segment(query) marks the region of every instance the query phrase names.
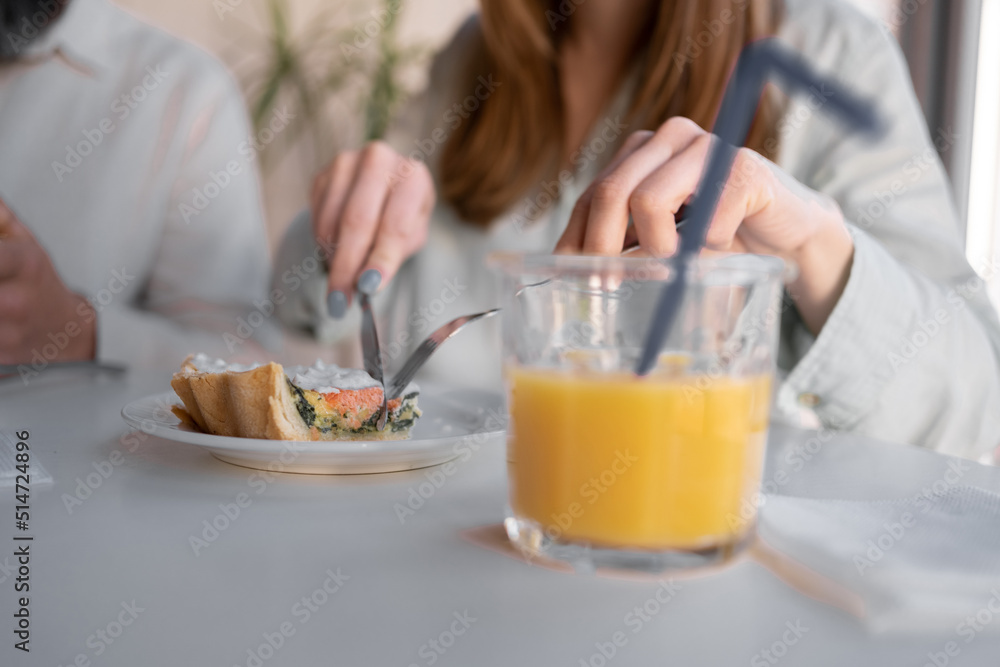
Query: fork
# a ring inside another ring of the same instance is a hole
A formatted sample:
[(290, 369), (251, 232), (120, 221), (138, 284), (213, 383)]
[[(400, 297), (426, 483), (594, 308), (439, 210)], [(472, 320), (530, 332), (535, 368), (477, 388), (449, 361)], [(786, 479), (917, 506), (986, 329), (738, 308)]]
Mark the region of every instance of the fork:
[(388, 400), (393, 400), (399, 397), (417, 372), (436, 349), (470, 323), (490, 317), (501, 311), (499, 308), (457, 318), (442, 326), (429, 335), (409, 357), (402, 368), (393, 380), (386, 394)]

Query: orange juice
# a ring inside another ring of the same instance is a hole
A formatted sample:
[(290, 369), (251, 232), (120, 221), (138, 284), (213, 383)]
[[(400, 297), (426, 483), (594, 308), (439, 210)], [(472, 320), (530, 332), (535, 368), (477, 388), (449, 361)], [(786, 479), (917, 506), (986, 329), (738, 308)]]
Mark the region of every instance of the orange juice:
[(733, 543), (751, 528), (746, 507), (759, 488), (770, 395), (770, 378), (762, 376), (745, 378), (659, 375), (639, 379), (629, 373), (606, 373), (520, 368), (508, 369), (510, 425), (509, 459), (512, 509), (517, 517), (537, 522), (550, 537), (612, 548), (656, 549), (697, 549)]

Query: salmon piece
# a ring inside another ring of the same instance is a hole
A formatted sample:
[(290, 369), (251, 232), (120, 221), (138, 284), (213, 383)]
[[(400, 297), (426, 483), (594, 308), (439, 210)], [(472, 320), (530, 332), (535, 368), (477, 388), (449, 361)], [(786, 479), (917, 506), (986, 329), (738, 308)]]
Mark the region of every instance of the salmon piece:
[[(342, 424), (352, 429), (359, 429), (363, 423), (380, 409), (383, 395), (383, 391), (379, 386), (355, 390), (342, 390), (335, 392), (320, 394), (332, 411), (341, 415), (343, 419)], [(402, 405), (402, 397), (387, 402), (387, 411), (394, 412)]]

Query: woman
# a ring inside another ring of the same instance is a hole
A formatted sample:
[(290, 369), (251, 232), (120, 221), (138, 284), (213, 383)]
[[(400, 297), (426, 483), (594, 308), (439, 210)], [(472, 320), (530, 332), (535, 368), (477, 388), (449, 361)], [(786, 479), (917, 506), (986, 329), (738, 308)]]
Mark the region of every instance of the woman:
[[(707, 236), (710, 249), (775, 254), (798, 264), (801, 274), (788, 288), (792, 306), (783, 315), (781, 367), (787, 372), (775, 406), (787, 415), (810, 407), (824, 424), (974, 458), (987, 458), (1000, 441), (1000, 328), (979, 281), (965, 260), (947, 185), (895, 43), (877, 25), (837, 0), (736, 1), (648, 0), (545, 3), (538, 0), (482, 0), (482, 14), (468, 22), (433, 65), (427, 97), (408, 114), (421, 116), (415, 130), (397, 132), (391, 142), (342, 153), (316, 178), (309, 221), (299, 220), (290, 232), (278, 262), (288, 264), (320, 245), (332, 249), (330, 273), (283, 304), (285, 321), (313, 327), (323, 339), (358, 335), (350, 296), (360, 276), (381, 281), (385, 347), (394, 362), (434, 327), (460, 314), (482, 310), (497, 302), (482, 259), (492, 249), (617, 254), (622, 250), (630, 213), (641, 245), (651, 254), (667, 256), (677, 247), (673, 215), (695, 189), (708, 149), (710, 128), (732, 65), (745, 43), (775, 34), (823, 72), (875, 101), (891, 129), (879, 143), (855, 138), (820, 113), (826, 91), (789, 101), (766, 95)], [(499, 366), (495, 328), (480, 327), (459, 337), (430, 362), (429, 373), (466, 384), (498, 382)], [(325, 296), (330, 317), (315, 315)], [(946, 149), (949, 134), (934, 137)]]

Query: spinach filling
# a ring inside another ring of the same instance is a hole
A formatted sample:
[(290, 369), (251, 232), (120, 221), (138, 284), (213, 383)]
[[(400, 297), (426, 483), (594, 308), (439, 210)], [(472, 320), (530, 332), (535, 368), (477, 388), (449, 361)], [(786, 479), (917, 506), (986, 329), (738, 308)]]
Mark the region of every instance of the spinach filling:
[(286, 381), (294, 397), (297, 409), (300, 415), (307, 426), (312, 427), (316, 421), (316, 415), (315, 410), (305, 397), (303, 391), (286, 378)]
[[(310, 403), (303, 390), (286, 378), (287, 383), (293, 395), (298, 412), (307, 426), (311, 428), (316, 427), (320, 432), (329, 433), (340, 426), (328, 418), (320, 419), (317, 414), (314, 406)], [(404, 431), (412, 427), (417, 417), (422, 414), (416, 406), (417, 392), (411, 392), (403, 397), (399, 408), (395, 411), (390, 411), (387, 427), (393, 432)], [(378, 413), (374, 411), (362, 424), (359, 429), (341, 429), (349, 433), (370, 433), (377, 432)]]

